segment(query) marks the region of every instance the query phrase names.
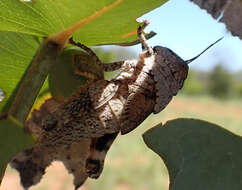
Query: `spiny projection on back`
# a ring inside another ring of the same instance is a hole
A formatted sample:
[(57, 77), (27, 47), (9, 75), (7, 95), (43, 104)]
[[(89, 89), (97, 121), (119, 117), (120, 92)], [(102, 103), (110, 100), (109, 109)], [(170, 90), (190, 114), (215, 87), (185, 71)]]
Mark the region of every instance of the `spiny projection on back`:
[[(87, 76), (91, 75), (94, 80), (83, 89), (73, 95), (67, 102), (63, 103), (58, 102), (53, 99), (46, 101), (39, 110), (34, 111), (31, 118), (26, 124), (30, 131), (38, 137), (37, 142), (32, 148), (24, 151), (18, 155), (12, 162), (12, 166), (20, 172), (21, 182), (26, 189), (31, 186), (38, 183), (45, 172), (45, 168), (54, 160), (58, 160), (62, 161), (70, 173), (74, 174), (74, 184), (76, 189), (82, 185), (88, 177), (93, 178), (98, 178), (102, 171), (106, 154), (119, 132), (123, 135), (128, 133), (137, 127), (152, 113), (158, 113), (163, 110), (182, 87), (187, 76), (188, 70), (188, 64), (199, 56), (187, 61), (182, 60), (179, 56), (169, 49), (164, 47), (158, 46), (151, 48), (147, 43), (143, 33), (144, 29), (148, 25), (148, 21), (144, 21), (143, 25), (138, 28), (137, 33), (144, 50), (140, 55), (138, 60), (129, 60), (111, 63), (107, 64), (103, 64), (91, 49), (82, 44), (74, 42), (71, 38), (70, 43), (86, 51), (93, 59), (100, 73), (96, 74), (91, 72), (88, 68), (76, 65), (76, 73)], [(103, 71), (110, 71), (120, 69), (121, 67), (121, 71), (116, 77), (109, 81), (105, 80), (103, 76)]]

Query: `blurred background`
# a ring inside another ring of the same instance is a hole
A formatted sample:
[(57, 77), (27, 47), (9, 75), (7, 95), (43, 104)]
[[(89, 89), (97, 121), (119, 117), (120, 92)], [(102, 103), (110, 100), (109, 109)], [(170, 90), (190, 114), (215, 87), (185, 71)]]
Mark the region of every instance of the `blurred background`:
[[(159, 114), (150, 116), (142, 125), (130, 134), (123, 136), (119, 136), (109, 152), (106, 161), (104, 170), (101, 176), (98, 180), (93, 180), (89, 179), (80, 190), (102, 190), (106, 189), (123, 190), (168, 190), (169, 182), (169, 177), (166, 167), (158, 156), (146, 147), (142, 139), (142, 134), (151, 127), (159, 123), (164, 123), (168, 120), (180, 117), (195, 118), (209, 121), (218, 124), (234, 133), (242, 135), (242, 74), (242, 43), (237, 37), (233, 37), (226, 29), (225, 25), (215, 20), (208, 14), (197, 6), (187, 0), (171, 0), (163, 6), (141, 17), (139, 20), (148, 19), (152, 22), (146, 31), (152, 30), (156, 32), (156, 36), (149, 40), (149, 43), (152, 47), (158, 45), (168, 47), (185, 60), (195, 56), (216, 40), (224, 36), (224, 39), (210, 49), (190, 65), (189, 75), (182, 90), (167, 107), (166, 109)], [(30, 190), (69, 190), (74, 189), (72, 182), (72, 176), (69, 175), (61, 163), (55, 161), (47, 170), (46, 174), (39, 185), (35, 186)], [(104, 62), (128, 59), (137, 59), (138, 55), (141, 51), (140, 45), (130, 47), (124, 47), (108, 46), (95, 48), (95, 50)], [(1, 190), (22, 190), (19, 180), (19, 176), (15, 170), (8, 168), (2, 183)]]

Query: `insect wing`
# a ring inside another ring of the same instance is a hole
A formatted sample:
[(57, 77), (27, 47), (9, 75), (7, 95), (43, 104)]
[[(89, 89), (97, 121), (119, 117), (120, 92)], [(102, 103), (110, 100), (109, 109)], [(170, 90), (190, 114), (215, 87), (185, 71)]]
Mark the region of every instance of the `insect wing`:
[(97, 109), (101, 107), (105, 104), (115, 96), (118, 90), (119, 86), (116, 84), (115, 83), (104, 80), (99, 80), (101, 81), (97, 81), (94, 85), (91, 86), (89, 90), (89, 94), (91, 98), (92, 104), (94, 109)]

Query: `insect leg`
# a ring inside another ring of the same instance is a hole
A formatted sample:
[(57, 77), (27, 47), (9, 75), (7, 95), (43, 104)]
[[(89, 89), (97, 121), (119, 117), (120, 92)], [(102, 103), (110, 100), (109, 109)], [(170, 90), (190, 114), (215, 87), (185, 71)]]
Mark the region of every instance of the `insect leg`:
[(137, 34), (140, 40), (142, 45), (142, 50), (143, 48), (143, 47), (147, 50), (150, 55), (153, 53), (153, 49), (149, 46), (146, 39), (144, 35), (144, 29), (149, 25), (149, 21), (148, 20), (144, 20), (143, 23), (143, 25), (139, 26), (137, 32)]
[(113, 142), (118, 134), (119, 133), (113, 133), (111, 134), (107, 134), (101, 137), (97, 138), (93, 138), (92, 141), (90, 149), (90, 153), (89, 157), (86, 162), (86, 171), (89, 177), (92, 178), (98, 178), (103, 170), (104, 162), (107, 152), (111, 146)]
[(70, 37), (69, 43), (70, 41), (70, 44), (74, 45), (78, 47), (79, 47), (84, 50), (90, 55), (94, 58), (96, 64), (97, 64), (101, 67), (103, 67), (103, 65), (101, 61), (98, 57), (93, 50), (83, 44), (82, 44), (78, 42), (74, 42), (72, 37), (71, 39)]
[(124, 61), (117, 61), (119, 62), (114, 62), (103, 64), (103, 70), (107, 72), (112, 71), (114, 71), (120, 69), (124, 63)]

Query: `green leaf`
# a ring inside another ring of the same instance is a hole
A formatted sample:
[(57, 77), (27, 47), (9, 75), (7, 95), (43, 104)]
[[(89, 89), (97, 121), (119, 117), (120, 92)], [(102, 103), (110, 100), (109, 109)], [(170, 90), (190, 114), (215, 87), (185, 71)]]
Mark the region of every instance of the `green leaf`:
[[(0, 66), (1, 70), (0, 75), (0, 87), (4, 93), (5, 97), (1, 103), (0, 101), (0, 113), (6, 104), (21, 78), (32, 59), (35, 53), (39, 46), (38, 41), (32, 36), (18, 33), (10, 32), (0, 31)], [(4, 109), (7, 110), (7, 108)]]
[(56, 100), (60, 101), (64, 101), (71, 97), (72, 94), (79, 90), (81, 86), (85, 84), (87, 80), (88, 79), (75, 73), (75, 66), (74, 68), (75, 62), (75, 56), (77, 56), (78, 55), (82, 57), (81, 61), (83, 61), (83, 65), (87, 67), (90, 66), (94, 65), (95, 67), (95, 63), (94, 61), (90, 62), (89, 57), (90, 60), (90, 56), (82, 51), (78, 49), (79, 50), (71, 49), (67, 49), (69, 50), (64, 51), (61, 56), (58, 57), (57, 61), (58, 67), (53, 67), (49, 75), (49, 87), (51, 94)]
[(0, 0), (0, 30), (5, 31), (10, 31), (24, 33), (43, 37), (59, 32), (71, 27), (73, 31), (80, 28), (74, 36), (74, 39), (88, 45), (123, 43), (131, 42), (137, 39), (136, 34), (137, 24), (136, 19), (144, 14), (168, 1), (166, 0), (134, 0), (130, 1), (126, 0), (83, 0), (79, 1), (75, 0), (60, 0), (56, 1), (50, 0), (34, 0), (30, 2), (26, 2), (18, 0)]
[(229, 189), (238, 190), (242, 189), (242, 164), (241, 160), (242, 156), (242, 138), (214, 124), (199, 120), (191, 119), (177, 119), (167, 122), (164, 126), (159, 125), (147, 131), (143, 136), (144, 140), (148, 147), (158, 154), (164, 161), (168, 169), (170, 177), (170, 190), (199, 190), (210, 189), (214, 190)]
[(22, 126), (16, 121), (13, 118), (9, 117), (0, 121), (0, 145), (1, 149), (0, 154), (0, 182), (4, 174), (5, 169), (9, 161), (19, 152), (26, 148), (28, 148), (34, 144), (34, 139), (28, 134), (23, 130), (23, 126)]

